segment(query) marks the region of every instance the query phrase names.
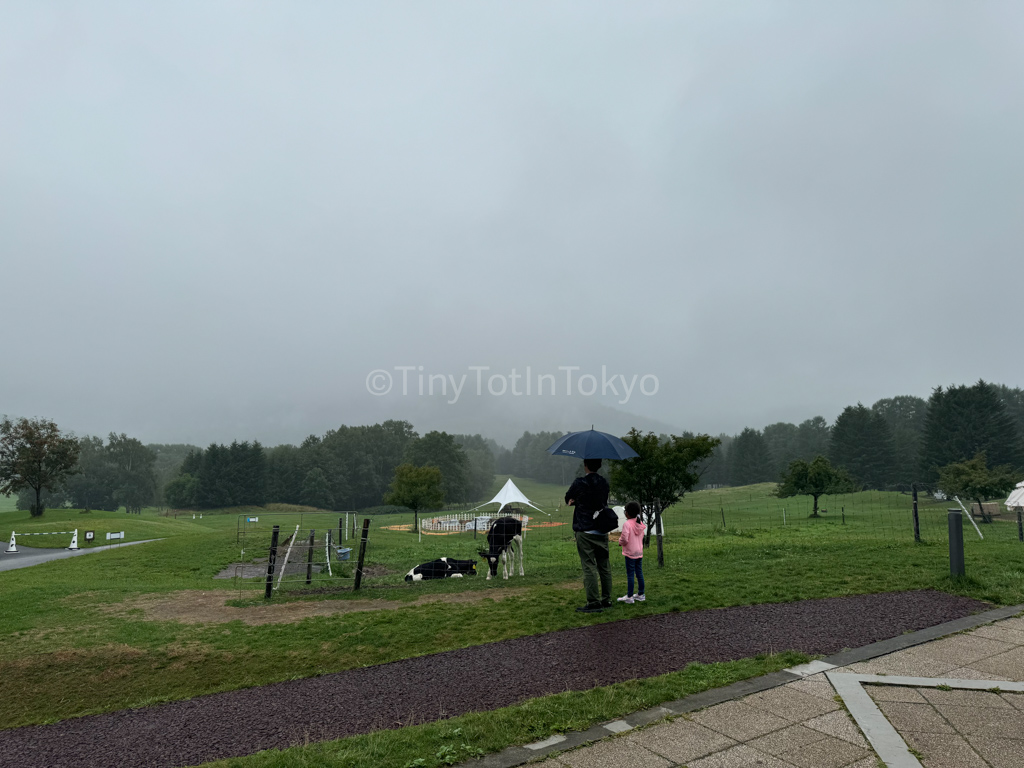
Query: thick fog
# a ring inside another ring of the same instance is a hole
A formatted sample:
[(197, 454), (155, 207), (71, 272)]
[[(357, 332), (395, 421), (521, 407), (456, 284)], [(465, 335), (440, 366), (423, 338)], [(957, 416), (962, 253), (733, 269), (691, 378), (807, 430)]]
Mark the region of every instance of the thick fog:
[(122, 431), (152, 442), (291, 441), (338, 426), (401, 417), (424, 429), (482, 433), (508, 443), (525, 429), (644, 428), (726, 432), (822, 415), (831, 421), (845, 405), (980, 379), (1024, 386), (1024, 141), (1024, 5), (1017, 2), (703, 2), (47, 3), (0, 4), (0, 280), (4, 299), (0, 414), (47, 417), (80, 434)]

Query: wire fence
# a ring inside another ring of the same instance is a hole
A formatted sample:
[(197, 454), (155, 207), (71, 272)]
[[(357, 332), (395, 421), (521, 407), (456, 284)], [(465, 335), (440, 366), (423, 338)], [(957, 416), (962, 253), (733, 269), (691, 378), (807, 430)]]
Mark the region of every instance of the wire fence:
[[(571, 523), (573, 508), (562, 506), (537, 511), (506, 507), (502, 512), (461, 511), (423, 514), (386, 514), (365, 518), (355, 513), (274, 512), (255, 516), (240, 516), (236, 534), (241, 553), (234, 580), (241, 594), (270, 590), (272, 595), (337, 591), (365, 586), (405, 586), (405, 576), (418, 565), (440, 558), (478, 561), (477, 574), (486, 574), (487, 530), (495, 518), (511, 516), (521, 520), (526, 575), (564, 572), (566, 567), (579, 565)], [(813, 499), (806, 497), (780, 499), (766, 491), (723, 489), (695, 493), (666, 510), (662, 517), (662, 544), (683, 556), (687, 547), (699, 546), (700, 541), (729, 536), (815, 545), (845, 541), (865, 546), (914, 543), (945, 543), (948, 536), (948, 510), (960, 507), (956, 501), (921, 494), (916, 503), (910, 494), (871, 491), (822, 497), (815, 517)], [(964, 537), (982, 546), (996, 542), (1022, 542), (1024, 531), (1015, 512), (992, 502), (981, 509), (965, 500)], [(275, 568), (269, 575), (271, 537), (275, 524), (279, 529)], [(362, 570), (357, 567), (363, 521), (368, 521)]]

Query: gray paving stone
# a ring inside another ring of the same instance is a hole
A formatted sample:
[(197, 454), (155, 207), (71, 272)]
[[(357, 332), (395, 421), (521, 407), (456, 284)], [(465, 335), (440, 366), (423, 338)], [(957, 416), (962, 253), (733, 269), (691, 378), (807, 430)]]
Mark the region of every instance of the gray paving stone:
[(971, 664), (976, 669), (996, 675), (1001, 679), (1017, 681), (1024, 681), (1024, 648), (1018, 647), (1006, 652), (983, 659)]
[(949, 722), (960, 733), (966, 736), (970, 735), (989, 736), (995, 738), (1015, 738), (1024, 733), (1024, 713), (1011, 707), (1003, 708), (977, 708), (969, 706), (945, 705), (935, 705), (937, 712)]
[(612, 738), (560, 755), (557, 760), (572, 768), (669, 768), (672, 764), (664, 758), (637, 745), (620, 738)]
[(848, 768), (879, 768), (879, 763), (877, 758), (873, 755), (851, 764)]
[(917, 703), (922, 704), (927, 703), (920, 689), (904, 686), (874, 685), (863, 685), (864, 689), (875, 702), (887, 701), (892, 702)]
[(969, 737), (968, 740), (977, 752), (994, 768), (1024, 768), (1024, 741), (1017, 739), (998, 739), (978, 737)]
[(843, 740), (826, 736), (825, 739), (780, 754), (780, 758), (801, 768), (841, 768), (858, 761), (869, 755), (869, 751)]
[(788, 685), (750, 696), (743, 700), (746, 704), (793, 722), (798, 723), (808, 720), (839, 708), (838, 703), (831, 699), (822, 699), (793, 689)]
[(949, 671), (943, 676), (954, 679), (975, 680), (993, 680), (1006, 679), (994, 674), (968, 667), (961, 667)]
[(834, 701), (834, 697), (836, 693), (834, 689), (823, 674), (817, 674), (796, 682), (790, 683), (786, 687), (803, 693), (830, 701)]
[(1013, 645), (1024, 645), (1024, 629), (1012, 629), (1002, 623), (998, 624), (984, 626), (974, 630), (971, 634), (973, 635), (1003, 642)]
[(776, 731), (748, 742), (749, 746), (773, 756), (778, 756), (785, 752), (819, 741), (831, 738), (824, 733), (806, 727), (802, 725), (794, 725), (790, 727)]
[(735, 745), (736, 741), (698, 723), (681, 718), (671, 722), (654, 726), (628, 735), (622, 740), (638, 745), (678, 763), (686, 764), (694, 760)]
[(999, 695), (1003, 700), (1018, 710), (1024, 710), (1024, 694), (1016, 693), (1003, 693)]
[(846, 711), (840, 710), (822, 716), (806, 722), (804, 726), (862, 747), (868, 747), (868, 743), (854, 721)]
[(724, 703), (692, 714), (693, 720), (738, 741), (746, 741), (776, 730), (789, 726), (791, 722), (741, 702), (736, 701)]
[(943, 676), (952, 669), (961, 665), (956, 663), (921, 655), (916, 647), (909, 650), (865, 662), (850, 665), (849, 670), (857, 674), (897, 675), (930, 677), (936, 677)]
[(899, 733), (910, 732), (940, 733), (955, 734), (954, 728), (930, 705), (895, 702), (878, 702), (878, 706), (888, 721)]
[(904, 733), (904, 738), (908, 745), (922, 754), (921, 761), (926, 768), (988, 768), (986, 763), (963, 737), (957, 734), (915, 733)]
[(688, 764), (687, 768), (754, 768), (791, 768), (793, 764), (785, 762), (745, 745), (738, 745), (724, 751), (716, 753)]
[(961, 689), (945, 690), (930, 688), (920, 688), (920, 695), (930, 703), (934, 705), (955, 705), (979, 708), (989, 707), (996, 708), (1011, 708), (998, 694), (986, 691), (963, 690)]
[(969, 635), (957, 635), (932, 642), (921, 646), (917, 649), (920, 654), (926, 657), (950, 663), (955, 666), (971, 666), (978, 661), (1014, 649), (1013, 645), (990, 639)]
[(1017, 617), (1013, 618), (1009, 618), (999, 622), (995, 625), (997, 626), (1020, 631), (1024, 631), (1024, 617)]

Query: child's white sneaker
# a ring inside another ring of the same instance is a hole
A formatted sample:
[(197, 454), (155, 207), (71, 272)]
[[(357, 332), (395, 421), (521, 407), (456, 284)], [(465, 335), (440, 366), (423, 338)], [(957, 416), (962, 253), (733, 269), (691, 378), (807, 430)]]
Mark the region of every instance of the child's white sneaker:
[(634, 598), (630, 596), (624, 596), (618, 598), (618, 602), (621, 602), (629, 604), (634, 604)]
[(638, 594), (632, 599), (638, 602), (644, 602), (646, 598), (644, 594)]

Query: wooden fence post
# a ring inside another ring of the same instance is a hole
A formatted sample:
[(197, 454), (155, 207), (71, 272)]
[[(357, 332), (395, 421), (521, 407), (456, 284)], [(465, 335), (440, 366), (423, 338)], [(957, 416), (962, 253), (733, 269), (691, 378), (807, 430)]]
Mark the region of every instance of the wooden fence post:
[(272, 538), (270, 548), (266, 580), (265, 599), (270, 599), (272, 595), (273, 581), (274, 574), (277, 556), (277, 551), (279, 535), (279, 525), (274, 525), (272, 531)]
[(367, 517), (363, 521), (357, 565), (355, 576), (354, 590), (359, 590), (361, 585), (366, 547), (370, 521)]

